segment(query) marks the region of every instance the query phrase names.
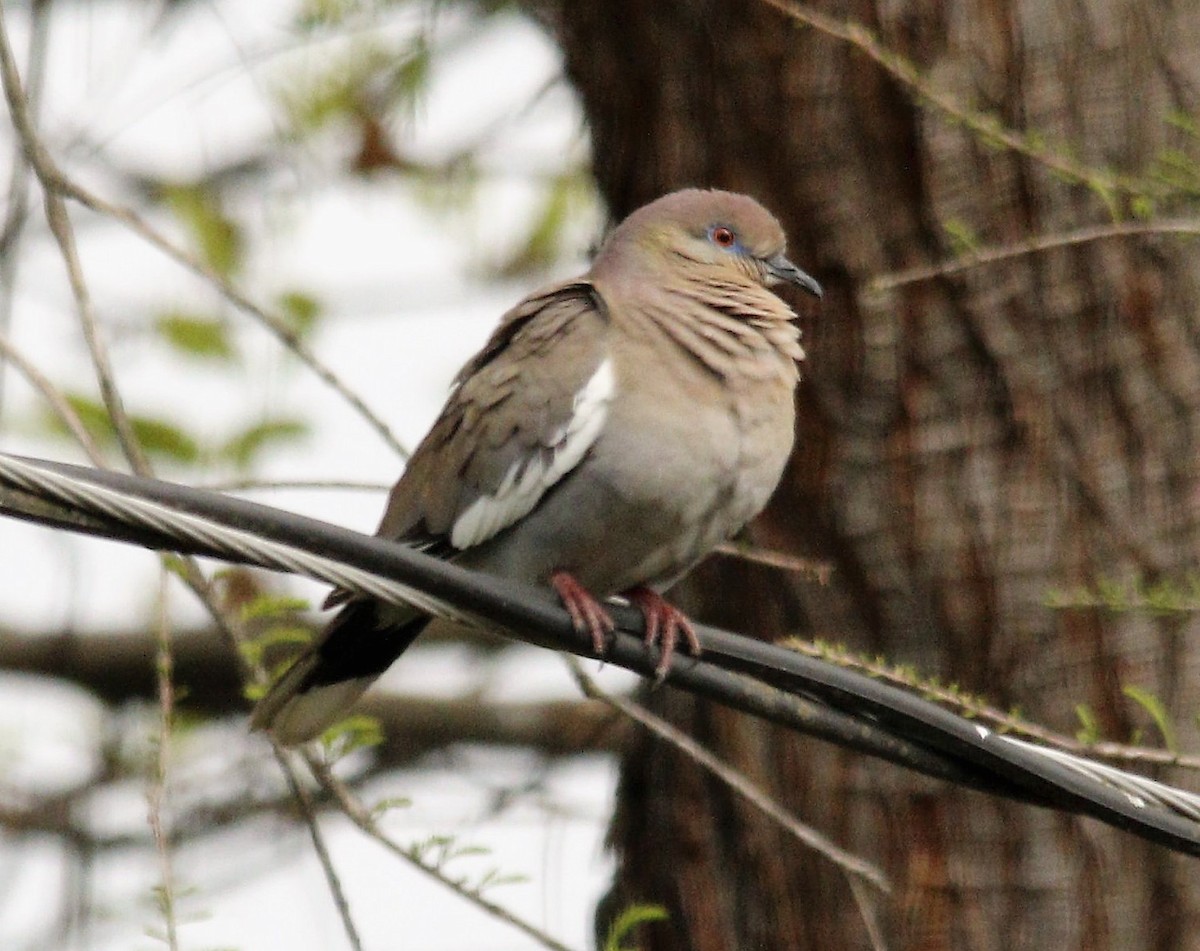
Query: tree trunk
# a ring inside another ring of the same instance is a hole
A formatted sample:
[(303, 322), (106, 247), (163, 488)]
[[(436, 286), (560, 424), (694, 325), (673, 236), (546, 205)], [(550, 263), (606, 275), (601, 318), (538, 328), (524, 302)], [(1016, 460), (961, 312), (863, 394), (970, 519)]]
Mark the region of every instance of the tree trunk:
[[(1077, 728), (1076, 705), (1088, 705), (1108, 738), (1159, 740), (1149, 717), (1121, 694), (1126, 684), (1153, 691), (1174, 715), (1182, 748), (1196, 750), (1200, 653), (1192, 620), (1045, 607), (1050, 591), (1137, 576), (1186, 584), (1198, 547), (1196, 447), (1200, 400), (1200, 336), (1195, 315), (1200, 273), (1194, 244), (1175, 238), (1137, 238), (1064, 247), (905, 286), (876, 299), (862, 292), (873, 277), (954, 257), (967, 234), (990, 246), (1111, 220), (1110, 199), (1123, 211), (1129, 195), (1103, 195), (950, 120), (845, 42), (793, 23), (766, 3), (707, 0), (561, 0), (553, 17), (591, 126), (597, 180), (616, 217), (671, 188), (695, 183), (751, 192), (779, 215), (792, 239), (793, 258), (823, 281), (826, 300), (804, 317), (809, 362), (799, 396), (798, 447), (781, 491), (754, 529), (755, 539), (835, 564), (828, 587), (714, 558), (688, 592), (700, 617), (738, 629), (823, 638), (916, 667), (1070, 734)], [(889, 949), (1200, 949), (1200, 867), (1096, 823), (962, 792), (662, 690), (649, 700), (837, 842), (883, 865), (896, 891), (876, 902)], [(876, 32), (885, 47), (913, 61), (934, 88), (1081, 163), (1140, 177), (1168, 167), (1173, 149), (1191, 156), (1176, 175), (1196, 182), (1197, 137), (1167, 120), (1175, 113), (1195, 116), (1200, 89), (1200, 21), (1195, 6), (1108, 0), (891, 4), (862, 1), (837, 7)], [(608, 907), (653, 901), (667, 905), (672, 922), (644, 929), (646, 951), (869, 947), (867, 930), (844, 877), (673, 751), (646, 737), (626, 760), (612, 837), (620, 870)]]

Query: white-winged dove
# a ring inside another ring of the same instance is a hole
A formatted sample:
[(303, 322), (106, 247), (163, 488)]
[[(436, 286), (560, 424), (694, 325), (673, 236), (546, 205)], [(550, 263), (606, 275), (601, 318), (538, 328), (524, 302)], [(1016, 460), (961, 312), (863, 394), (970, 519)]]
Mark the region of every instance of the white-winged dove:
[[(666, 670), (680, 633), (698, 653), (698, 641), (686, 617), (658, 594), (758, 513), (773, 492), (792, 447), (797, 362), (803, 358), (793, 311), (768, 288), (785, 281), (820, 297), (820, 285), (786, 259), (784, 233), (774, 217), (749, 196), (692, 188), (667, 195), (631, 214), (607, 238), (586, 276), (535, 292), (506, 314), (482, 350), (465, 364), (440, 415), (392, 491), (377, 534), (499, 576), (554, 587), (579, 629), (590, 633), (599, 654), (614, 624), (598, 599), (619, 593), (643, 610), (648, 644), (661, 643), (660, 673)], [(342, 610), (259, 703), (251, 723), (289, 745), (313, 738), (340, 717), (431, 621), (425, 614), (334, 595)]]

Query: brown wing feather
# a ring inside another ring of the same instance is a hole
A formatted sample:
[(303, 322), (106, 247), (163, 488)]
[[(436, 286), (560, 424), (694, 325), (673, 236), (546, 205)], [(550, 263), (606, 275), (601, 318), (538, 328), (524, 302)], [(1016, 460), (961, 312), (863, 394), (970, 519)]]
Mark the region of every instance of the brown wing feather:
[(551, 451), (556, 436), (572, 417), (575, 396), (595, 372), (606, 353), (607, 317), (597, 291), (586, 282), (572, 282), (533, 294), (508, 312), (481, 351), (468, 361), (456, 377), (456, 385), (436, 423), (418, 447), (392, 493), (377, 535), (400, 540), (435, 543), (447, 539), (455, 521), (478, 497), (496, 492), (513, 465), (540, 451)]

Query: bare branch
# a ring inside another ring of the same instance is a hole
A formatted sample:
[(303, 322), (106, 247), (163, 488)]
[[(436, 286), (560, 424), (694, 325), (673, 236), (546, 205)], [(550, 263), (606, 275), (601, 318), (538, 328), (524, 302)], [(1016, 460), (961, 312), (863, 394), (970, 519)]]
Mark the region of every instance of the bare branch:
[(909, 269), (878, 277), (865, 288), (865, 294), (879, 294), (904, 286), (941, 277), (951, 276), (975, 268), (991, 265), (1037, 253), (1109, 239), (1161, 235), (1200, 236), (1200, 220), (1191, 219), (1147, 222), (1121, 222), (1085, 227), (1066, 232), (1042, 236), (995, 247), (983, 248), (942, 263)]
[(174, 708), (174, 690), (172, 680), (172, 658), (169, 620), (166, 611), (167, 598), (166, 571), (161, 568), (158, 602), (158, 629), (156, 661), (159, 714), (157, 750), (147, 795), (148, 805), (148, 821), (158, 858), (160, 881), (158, 889), (158, 903), (164, 919), (166, 943), (169, 951), (179, 951), (177, 917), (175, 904), (176, 894), (172, 861), (167, 833), (164, 829), (163, 812), (167, 791), (167, 779), (170, 765), (172, 725)]
[(294, 800), (298, 803), (341, 921), (350, 945), (354, 951), (362, 951), (362, 943), (350, 911), (343, 887), (334, 867), (318, 823), (311, 798), (299, 780), (296, 769), (283, 749), (272, 742), (273, 753), (287, 781)]
[[(44, 189), (48, 222), (62, 250), (87, 337), (101, 375), (102, 396), (110, 412), (121, 404), (111, 385), (111, 373), (104, 372), (109, 365), (102, 340), (95, 339), (95, 323), (87, 289), (83, 282), (73, 238), (63, 199), (70, 198), (92, 211), (118, 221), (173, 260), (214, 286), (218, 291), (240, 309), (256, 318), (323, 381), (347, 401), (402, 459), (409, 453), (383, 420), (368, 407), (364, 400), (327, 367), (285, 319), (257, 304), (209, 265), (170, 241), (132, 209), (103, 200), (63, 174), (39, 140), (21, 89), (21, 82), (10, 47), (4, 17), (0, 9), (0, 75), (11, 114), (26, 157)], [(113, 423), (135, 471), (145, 472), (144, 464), (138, 464), (141, 453), (125, 420), (119, 411), (113, 415)]]
[[(0, 333), (7, 334), (12, 324), (12, 310), (16, 295), (21, 256), (19, 252), (27, 221), (30, 185), (29, 168), (24, 156), (23, 147), (19, 140), (13, 143), (14, 152), (8, 192), (7, 212), (0, 233)], [(34, 2), (30, 9), (32, 21), (27, 58), (28, 83), (26, 99), (31, 113), (36, 117), (45, 77), (46, 49), (48, 44), (50, 20), (47, 2)], [(0, 410), (3, 406), (4, 395), (5, 362), (0, 359)]]
[(1107, 741), (1083, 742), (1071, 736), (1049, 729), (991, 705), (984, 699), (918, 676), (914, 671), (897, 668), (834, 646), (793, 637), (779, 642), (790, 649), (808, 656), (833, 662), (848, 669), (861, 671), (873, 678), (918, 692), (957, 711), (961, 715), (1009, 733), (1034, 739), (1067, 752), (1122, 762), (1200, 770), (1200, 755), (1181, 753), (1167, 749), (1138, 746)]
[[(359, 709), (379, 722), (385, 739), (372, 752), (378, 768), (408, 767), (428, 755), (464, 743), (526, 748), (548, 757), (620, 752), (630, 736), (626, 725), (602, 704), (570, 699), (515, 703), (490, 701), (473, 695), (440, 698), (377, 690), (365, 697)], [(50, 677), (77, 684), (111, 706), (152, 700), (155, 695), (154, 636), (148, 631), (109, 632), (86, 638), (74, 632), (35, 634), (0, 631), (0, 670)], [(188, 711), (215, 717), (241, 716), (248, 709), (238, 659), (220, 634), (213, 627), (172, 631), (172, 679), (180, 694), (175, 705)], [(466, 632), (454, 645), (468, 647), (482, 656), (512, 645), (499, 637)], [(450, 642), (432, 637), (413, 648), (415, 655)]]
[(759, 0), (790, 18), (857, 49), (906, 89), (917, 104), (931, 106), (951, 121), (969, 129), (982, 140), (996, 143), (1041, 165), (1070, 182), (1085, 184), (1101, 194), (1138, 194), (1144, 187), (1132, 179), (1078, 162), (1047, 144), (1034, 140), (1004, 125), (995, 116), (979, 112), (964, 105), (953, 95), (939, 89), (925, 77), (911, 61), (885, 46), (867, 27), (853, 19), (840, 20), (811, 7), (788, 0)]
[(544, 931), (513, 914), (503, 907), (484, 897), (478, 889), (470, 889), (435, 865), (422, 859), (414, 849), (401, 845), (381, 830), (375, 817), (334, 775), (327, 765), (311, 754), (305, 754), (305, 760), (312, 772), (327, 792), (331, 793), (345, 815), (362, 831), (414, 868), (450, 889), (458, 895), (495, 918), (508, 924), (552, 951), (572, 951), (567, 947)]
[(805, 558), (785, 552), (734, 541), (721, 544), (714, 549), (714, 553), (744, 560), (749, 562), (800, 574), (823, 585), (828, 584), (833, 568), (832, 563)]
[(95, 368), (102, 397), (125, 455), (135, 472), (146, 475), (151, 472), (144, 453), (134, 433), (113, 375), (106, 342), (99, 329), (78, 256), (73, 230), (61, 195), (64, 178), (38, 138), (24, 94), (8, 37), (3, 12), (0, 10), (0, 78), (13, 122), (28, 162), (43, 187), (46, 219), (60, 249), (76, 304), (81, 325)]
[(719, 759), (693, 739), (669, 723), (633, 701), (604, 691), (592, 678), (586, 675), (577, 661), (568, 657), (569, 666), (582, 692), (589, 698), (600, 700), (647, 729), (707, 770), (777, 823), (796, 839), (826, 857), (848, 875), (868, 882), (885, 893), (891, 893), (891, 886), (880, 868), (841, 848), (819, 832), (801, 822), (775, 800), (751, 782), (747, 777)]
[(58, 387), (54, 384), (15, 347), (4, 333), (0, 330), (0, 355), (17, 369), (43, 398), (83, 449), (88, 458), (97, 466), (105, 467), (104, 453), (95, 442), (84, 424)]

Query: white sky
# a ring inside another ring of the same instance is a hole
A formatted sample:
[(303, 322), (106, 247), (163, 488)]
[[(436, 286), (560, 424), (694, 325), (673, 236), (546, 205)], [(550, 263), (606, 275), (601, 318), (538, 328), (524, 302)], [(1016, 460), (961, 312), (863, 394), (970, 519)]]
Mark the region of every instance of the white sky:
[[(537, 204), (536, 176), (579, 162), (585, 147), (577, 105), (562, 84), (533, 100), (560, 69), (555, 48), (528, 23), (506, 16), (437, 60), (434, 79), (403, 142), (420, 158), (434, 161), (495, 127), (484, 157), (489, 174), (474, 204), (438, 209), (389, 176), (349, 184), (332, 170), (344, 150), (335, 131), (296, 151), (263, 190), (239, 193), (234, 214), (251, 230), (254, 255), (241, 282), (253, 298), (268, 302), (282, 289), (301, 288), (315, 293), (330, 314), (312, 344), (410, 446), (433, 419), (456, 367), (481, 343), (499, 314), (532, 287), (490, 283), (481, 276), (515, 247)], [(284, 0), (198, 2), (157, 30), (158, 6), (131, 2), (55, 4), (42, 125), (50, 147), (82, 181), (120, 202), (131, 198), (105, 165), (184, 179), (239, 156), (280, 129), (273, 91), (307, 69), (320, 67), (342, 44), (297, 45), (287, 23), (295, 5)], [(372, 432), (249, 320), (238, 318), (238, 340), (249, 356), (244, 380), (172, 357), (138, 325), (169, 306), (210, 311), (220, 305), (212, 292), (116, 226), (74, 211), (83, 264), (98, 313), (113, 336), (113, 357), (126, 400), (135, 411), (162, 413), (219, 438), (263, 414), (293, 413), (316, 422), (313, 438), (272, 455), (260, 473), (266, 477), (395, 480), (400, 463)], [(614, 793), (612, 765), (599, 758), (578, 759), (547, 770), (542, 788), (493, 819), (490, 791), (540, 774), (535, 758), (479, 750), (461, 752), (430, 771), (395, 778), (371, 796), (409, 796), (415, 805), (388, 818), (400, 840), (447, 832), (494, 850), (490, 857), (462, 859), (462, 872), (480, 874), (493, 865), (530, 879), (489, 894), (574, 947), (590, 947), (591, 911), (611, 872), (600, 843)], [(181, 909), (204, 917), (182, 927), (183, 948), (314, 949), (346, 946), (327, 890), (304, 834), (264, 821), (176, 851), (177, 874), (195, 892), (181, 899)], [(30, 630), (136, 628), (152, 615), (156, 561), (146, 553), (0, 520), (0, 624)], [(524, 949), (538, 946), (383, 853), (336, 818), (324, 825), (366, 948)], [(25, 677), (0, 678), (0, 791), (59, 789), (89, 771), (102, 719), (89, 698), (74, 690)], [(44, 372), (85, 392), (96, 391), (57, 251), (35, 213), (24, 243), (10, 336)], [(156, 872), (144, 852), (106, 855), (92, 873), (97, 924), (72, 948), (119, 949), (162, 947), (143, 933), (161, 923), (150, 899)], [(63, 867), (52, 844), (0, 842), (0, 948), (19, 948), (44, 929), (63, 889)], [(229, 728), (215, 726), (192, 735), (177, 775), (177, 808), (219, 785), (245, 751)], [(571, 693), (561, 663), (549, 654), (522, 653), (482, 685), (489, 695), (513, 700)], [(78, 460), (65, 443), (46, 443), (30, 426), (41, 405), (11, 370), (7, 372), (0, 449)], [(373, 529), (383, 498), (365, 493), (290, 492), (259, 498), (365, 530)], [(482, 686), (449, 655), (397, 666), (389, 682), (400, 687), (451, 690)], [(130, 785), (90, 804), (89, 819), (108, 831), (144, 829), (144, 789)], [(570, 233), (577, 269), (600, 221), (595, 213)], [(422, 4), (391, 20), (393, 36), (429, 22)], [(24, 8), (4, 13), (17, 50), (28, 43)], [(12, 145), (7, 127), (0, 135), (0, 181), (8, 182)], [(174, 608), (182, 620), (200, 618), (200, 609), (179, 595)], [(443, 10), (442, 29), (453, 33), (462, 20)], [(259, 743), (245, 755), (269, 757)]]

